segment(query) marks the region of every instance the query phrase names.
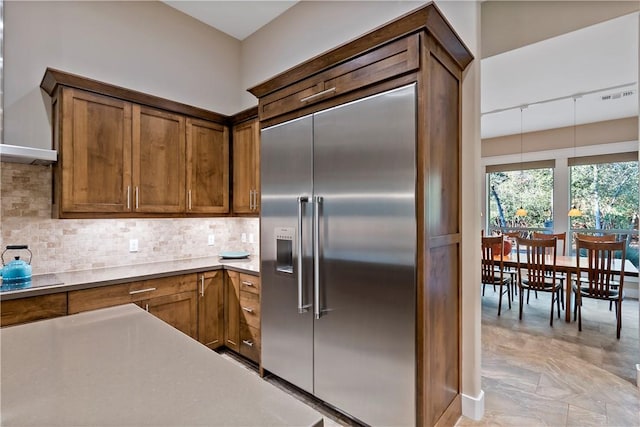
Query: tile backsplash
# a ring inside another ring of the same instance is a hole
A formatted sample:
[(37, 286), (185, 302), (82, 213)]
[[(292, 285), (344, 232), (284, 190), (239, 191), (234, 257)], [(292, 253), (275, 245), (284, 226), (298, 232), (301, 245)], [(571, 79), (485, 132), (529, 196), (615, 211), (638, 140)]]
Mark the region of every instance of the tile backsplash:
[[(0, 187), (1, 221), (0, 246), (3, 250), (7, 245), (27, 244), (33, 253), (33, 274), (49, 273), (128, 265), (217, 255), (223, 250), (247, 250), (254, 257), (259, 257), (259, 220), (255, 218), (196, 218), (174, 219), (51, 219), (51, 167), (0, 162)], [(138, 252), (129, 252), (129, 239), (138, 239)], [(211, 233), (216, 237), (214, 246), (208, 246), (208, 237)], [(246, 234), (247, 242), (243, 243), (240, 236)], [(6, 254), (5, 260), (9, 259), (10, 254)], [(252, 236), (254, 243), (249, 243)]]

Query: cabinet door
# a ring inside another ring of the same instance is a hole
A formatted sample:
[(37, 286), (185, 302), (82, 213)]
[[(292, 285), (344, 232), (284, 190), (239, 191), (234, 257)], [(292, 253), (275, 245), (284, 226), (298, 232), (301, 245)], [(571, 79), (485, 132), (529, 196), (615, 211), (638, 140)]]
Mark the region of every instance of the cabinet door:
[(233, 131), (233, 213), (258, 213), (260, 200), (259, 169), (259, 128), (257, 119), (240, 124), (236, 126)]
[(223, 270), (218, 270), (199, 274), (198, 313), (198, 338), (200, 342), (210, 348), (214, 349), (222, 345), (224, 340), (224, 289)]
[(183, 116), (141, 106), (133, 105), (133, 164), (134, 208), (136, 212), (157, 213), (185, 213), (186, 202), (185, 191), (185, 120)]
[(62, 109), (60, 127), (56, 131), (60, 136), (58, 171), (55, 175), (60, 176), (61, 186), (60, 202), (62, 212), (80, 212), (117, 213), (130, 211), (131, 157), (131, 121), (132, 107), (130, 103), (70, 88), (62, 88)]
[(239, 272), (229, 271), (227, 273), (227, 279), (225, 282), (225, 300), (224, 304), (225, 318), (225, 345), (232, 350), (239, 351), (239, 338), (240, 316), (239, 295), (240, 281)]
[(187, 163), (187, 213), (227, 213), (229, 209), (229, 144), (227, 127), (215, 123), (189, 118), (186, 123)]
[(184, 292), (177, 294), (164, 296), (142, 301), (140, 305), (150, 313), (195, 339), (197, 339), (197, 298), (195, 292)]

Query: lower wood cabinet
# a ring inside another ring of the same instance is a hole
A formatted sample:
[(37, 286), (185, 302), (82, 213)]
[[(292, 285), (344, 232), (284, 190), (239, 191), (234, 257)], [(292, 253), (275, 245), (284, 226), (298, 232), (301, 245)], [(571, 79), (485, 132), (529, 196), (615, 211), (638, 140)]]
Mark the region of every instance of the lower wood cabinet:
[(173, 276), (39, 296), (2, 301), (0, 306), (1, 314), (1, 327), (130, 303), (134, 303), (160, 319), (212, 349), (224, 346), (259, 364), (261, 351), (260, 312), (260, 278), (253, 275), (220, 269), (206, 272)]
[(198, 301), (195, 292), (184, 292), (182, 293), (164, 296), (141, 301), (137, 304), (150, 313), (184, 333), (195, 339), (198, 339), (197, 317), (198, 313), (197, 308)]
[(2, 301), (0, 304), (0, 311), (1, 315), (0, 326), (7, 326), (39, 320), (63, 316), (67, 314), (67, 293), (58, 293), (56, 294), (44, 295), (18, 299)]
[(71, 314), (129, 303), (135, 303), (193, 338), (198, 339), (197, 305), (198, 301), (196, 291), (196, 274), (188, 274), (108, 286), (68, 292), (68, 313)]
[(239, 331), (240, 323), (240, 307), (239, 303), (240, 287), (240, 273), (233, 271), (227, 271), (224, 294), (224, 318), (225, 328), (224, 332), (225, 346), (239, 353), (239, 341), (240, 335)]
[(218, 348), (224, 344), (224, 270), (217, 270), (198, 274), (198, 341), (212, 349)]

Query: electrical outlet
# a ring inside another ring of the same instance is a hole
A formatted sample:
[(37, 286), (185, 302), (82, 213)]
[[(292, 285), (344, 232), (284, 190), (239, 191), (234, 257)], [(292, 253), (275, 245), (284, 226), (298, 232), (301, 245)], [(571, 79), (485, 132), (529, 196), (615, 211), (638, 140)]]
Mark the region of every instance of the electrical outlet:
[(130, 239), (129, 244), (129, 252), (138, 252), (138, 239)]
[(247, 241), (247, 235), (246, 233), (242, 233), (241, 236), (241, 241), (242, 243), (246, 243)]
[(251, 232), (249, 235), (249, 243), (254, 243), (254, 236)]
[(213, 234), (209, 234), (208, 237), (208, 246), (212, 246), (215, 245), (215, 235)]

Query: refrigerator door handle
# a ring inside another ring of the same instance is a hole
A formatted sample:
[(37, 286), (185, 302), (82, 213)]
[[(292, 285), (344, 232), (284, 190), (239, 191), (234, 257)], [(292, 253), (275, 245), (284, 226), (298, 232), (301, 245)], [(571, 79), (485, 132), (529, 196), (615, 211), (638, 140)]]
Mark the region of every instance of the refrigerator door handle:
[(297, 282), (298, 291), (297, 302), (297, 309), (300, 314), (307, 312), (310, 304), (304, 305), (303, 279), (303, 235), (302, 231), (303, 225), (303, 203), (308, 203), (309, 198), (305, 196), (299, 196), (297, 199), (298, 206), (297, 229)]
[(322, 203), (322, 196), (314, 196), (313, 224), (314, 270), (314, 315), (315, 319), (320, 319), (322, 312), (320, 305), (320, 238), (320, 206)]

